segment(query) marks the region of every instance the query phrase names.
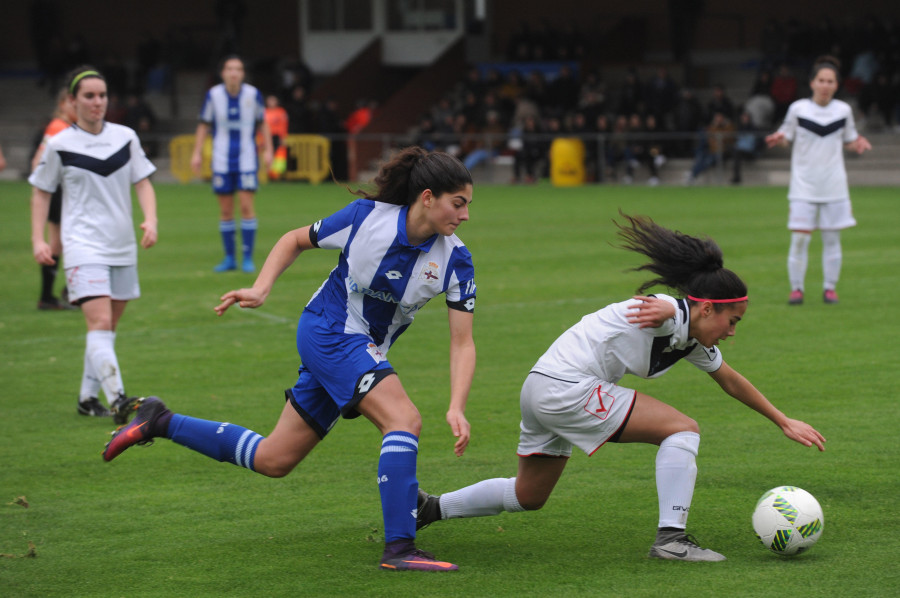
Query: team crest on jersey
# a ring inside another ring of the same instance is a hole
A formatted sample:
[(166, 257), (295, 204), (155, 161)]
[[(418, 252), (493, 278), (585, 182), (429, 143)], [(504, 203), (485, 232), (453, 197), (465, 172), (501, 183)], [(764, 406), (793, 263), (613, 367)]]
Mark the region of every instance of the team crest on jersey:
[(601, 420), (606, 420), (615, 401), (613, 396), (605, 392), (601, 386), (597, 387), (588, 399), (584, 407), (585, 411), (591, 415)]
[(378, 346), (373, 343), (368, 343), (366, 350), (376, 363), (380, 363), (386, 359), (384, 353), (380, 350)]
[(420, 274), (419, 279), (424, 281), (429, 284), (437, 282), (440, 280), (440, 266), (436, 262), (430, 261), (424, 265)]

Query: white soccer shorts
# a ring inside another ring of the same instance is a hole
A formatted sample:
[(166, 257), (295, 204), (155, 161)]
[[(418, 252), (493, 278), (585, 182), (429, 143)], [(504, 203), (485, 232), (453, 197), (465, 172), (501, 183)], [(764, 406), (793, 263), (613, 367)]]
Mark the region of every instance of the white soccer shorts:
[(840, 230), (851, 227), (857, 224), (853, 216), (851, 202), (848, 198), (840, 201), (828, 202), (813, 202), (797, 200), (788, 201), (790, 205), (788, 223), (788, 229), (794, 231), (831, 230)]
[(91, 297), (109, 297), (114, 300), (129, 301), (140, 297), (140, 290), (136, 265), (120, 266), (113, 266), (94, 264), (87, 264), (65, 269), (66, 275), (69, 302), (77, 304), (80, 299)]
[(517, 452), (519, 456), (543, 455), (570, 457), (573, 444), (590, 456), (612, 437), (625, 425), (634, 403), (636, 391), (596, 378), (587, 378), (575, 383), (556, 379), (532, 371), (524, 382), (520, 398), (522, 418), (520, 425), (520, 440)]

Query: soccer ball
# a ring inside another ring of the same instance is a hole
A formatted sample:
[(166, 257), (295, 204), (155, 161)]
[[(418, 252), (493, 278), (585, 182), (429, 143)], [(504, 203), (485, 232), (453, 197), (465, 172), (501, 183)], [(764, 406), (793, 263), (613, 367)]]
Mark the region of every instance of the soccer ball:
[(795, 555), (806, 551), (818, 541), (824, 529), (824, 515), (818, 502), (811, 494), (802, 489), (792, 486), (780, 486), (772, 489), (763, 494), (757, 503), (752, 518), (752, 524), (757, 536), (763, 545), (779, 555)]

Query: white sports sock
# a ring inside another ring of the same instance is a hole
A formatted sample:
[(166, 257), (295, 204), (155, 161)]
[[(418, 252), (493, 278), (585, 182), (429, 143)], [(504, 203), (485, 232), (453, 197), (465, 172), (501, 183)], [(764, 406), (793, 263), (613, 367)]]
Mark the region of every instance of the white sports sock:
[(443, 519), (467, 517), (476, 517), (496, 515), (504, 511), (515, 512), (524, 510), (518, 502), (515, 492), (515, 478), (495, 478), (485, 480), (453, 492), (443, 494), (440, 498), (441, 515)]
[(823, 245), (822, 261), (824, 282), (824, 289), (829, 290), (835, 290), (840, 275), (842, 263), (842, 250), (840, 238), (840, 231), (836, 230), (831, 230), (827, 231), (823, 230), (821, 234)]
[(94, 368), (86, 347), (84, 357), (84, 363), (83, 374), (79, 396), (79, 401), (83, 402), (93, 397), (99, 397), (101, 386), (99, 378)]
[(696, 459), (700, 439), (699, 434), (692, 432), (680, 432), (667, 437), (660, 445), (656, 459), (656, 478), (659, 502), (659, 527), (685, 528), (690, 507), (697, 474)]
[(87, 353), (99, 380), (107, 401), (111, 405), (120, 394), (124, 394), (124, 387), (117, 359), (114, 348), (115, 332), (106, 330), (96, 330), (87, 332)]
[(808, 250), (811, 238), (811, 233), (803, 232), (792, 232), (787, 264), (790, 284), (792, 290), (797, 289), (804, 290), (804, 284), (808, 261)]

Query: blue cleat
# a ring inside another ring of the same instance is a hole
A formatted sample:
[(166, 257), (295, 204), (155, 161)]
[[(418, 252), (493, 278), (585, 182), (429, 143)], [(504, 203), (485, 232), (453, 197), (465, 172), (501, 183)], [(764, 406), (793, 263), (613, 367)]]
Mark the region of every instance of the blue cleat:
[(253, 261), (251, 257), (244, 257), (242, 263), (242, 271), (246, 273), (251, 273), (255, 272), (255, 266)]
[(219, 272), (234, 271), (237, 267), (235, 259), (233, 256), (226, 256), (221, 263), (220, 263), (213, 268), (214, 272)]

